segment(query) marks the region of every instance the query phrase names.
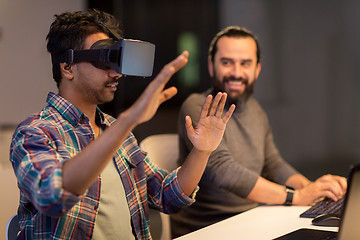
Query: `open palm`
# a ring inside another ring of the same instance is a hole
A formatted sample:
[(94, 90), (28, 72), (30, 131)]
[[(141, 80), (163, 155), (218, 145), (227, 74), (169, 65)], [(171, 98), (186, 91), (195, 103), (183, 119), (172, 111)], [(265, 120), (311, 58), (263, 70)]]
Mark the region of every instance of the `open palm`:
[(200, 117), (197, 125), (194, 129), (191, 119), (188, 115), (186, 118), (186, 124), (187, 134), (194, 147), (195, 148), (201, 151), (211, 152), (215, 150), (219, 144), (223, 136), (226, 125), (232, 114), (235, 108), (233, 104), (223, 116), (223, 112), (227, 96), (227, 94), (218, 92), (213, 101), (211, 95), (207, 96), (204, 104), (201, 110)]

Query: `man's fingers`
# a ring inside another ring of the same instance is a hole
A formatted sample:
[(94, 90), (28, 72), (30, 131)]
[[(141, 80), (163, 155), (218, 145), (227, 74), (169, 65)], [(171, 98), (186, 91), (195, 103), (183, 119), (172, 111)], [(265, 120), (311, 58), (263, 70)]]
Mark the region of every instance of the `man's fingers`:
[[(212, 95), (208, 95), (202, 107), (200, 115), (200, 119), (209, 116), (215, 116), (220, 118), (222, 116), (225, 105), (226, 103), (227, 95), (228, 94), (219, 92), (215, 97), (216, 98), (212, 99)], [(235, 109), (235, 104), (231, 105), (229, 109), (222, 119), (226, 123), (227, 123)]]
[(347, 179), (343, 177), (337, 176), (338, 182), (341, 187), (344, 194), (345, 194), (345, 193), (347, 190)]
[(208, 116), (208, 112), (212, 101), (212, 95), (208, 95), (206, 98), (201, 110), (200, 115), (200, 119), (204, 118)]
[(218, 105), (221, 99), (222, 99), (223, 93), (219, 92), (218, 92), (211, 104), (210, 107), (208, 114), (208, 115), (212, 116), (215, 115), (216, 111), (218, 107)]
[[(207, 98), (206, 98), (201, 111), (200, 118), (204, 118), (205, 117), (214, 115), (218, 117), (221, 116), (225, 103), (226, 99), (226, 95), (227, 94), (219, 92), (215, 97), (214, 100), (212, 96), (213, 95), (208, 95)], [(225, 98), (224, 99), (224, 94), (225, 94)]]
[(325, 184), (328, 185), (324, 188), (329, 191), (335, 196), (336, 196), (337, 199), (341, 198), (343, 195), (342, 189), (341, 189), (340, 185), (336, 184)]
[(186, 65), (188, 61), (189, 53), (188, 51), (183, 51), (178, 57), (171, 62), (172, 63), (174, 68), (175, 68), (175, 72), (176, 72)]
[(345, 194), (347, 187), (347, 182), (346, 178), (339, 176), (327, 174), (319, 178), (319, 182), (324, 184), (328, 183), (339, 188), (339, 192), (340, 191), (344, 194)]
[(192, 121), (190, 117), (191, 116), (186, 116), (185, 119), (185, 126), (187, 130), (187, 134), (189, 138), (190, 140), (194, 132), (194, 129), (192, 125)]
[(181, 54), (175, 59), (163, 67), (159, 74), (157, 75), (153, 81), (151, 81), (147, 88), (145, 90), (143, 97), (147, 96), (152, 97), (150, 95), (156, 94), (160, 94), (157, 101), (161, 103), (169, 99), (174, 96), (177, 92), (177, 89), (174, 87), (168, 88), (170, 89), (163, 90), (166, 84), (170, 79), (173, 74), (184, 66), (186, 65), (189, 54), (187, 51), (185, 51)]
[(177, 94), (177, 88), (175, 87), (171, 87), (166, 89), (162, 92), (162, 96), (161, 94), (159, 101), (160, 101), (160, 104), (168, 100)]
[(187, 51), (183, 51), (180, 55), (169, 63), (165, 65), (157, 76), (156, 75), (155, 81), (159, 83), (160, 84), (166, 84), (172, 76), (174, 74), (187, 64), (188, 60), (189, 52)]
[(223, 93), (220, 101), (217, 107), (217, 109), (215, 115), (217, 117), (221, 117), (222, 115), (225, 104), (226, 103), (227, 95), (226, 93)]
[(226, 113), (223, 118), (222, 117), (224, 123), (227, 124), (227, 123), (232, 115), (235, 109), (235, 105), (233, 104), (232, 104), (229, 109)]

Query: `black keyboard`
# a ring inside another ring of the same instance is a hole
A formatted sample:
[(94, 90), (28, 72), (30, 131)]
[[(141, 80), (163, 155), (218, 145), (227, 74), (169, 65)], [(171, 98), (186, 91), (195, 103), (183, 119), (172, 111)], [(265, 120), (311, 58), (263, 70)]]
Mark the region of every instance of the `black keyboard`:
[(307, 218), (313, 218), (319, 215), (328, 213), (332, 213), (336, 214), (340, 216), (341, 214), (341, 210), (343, 205), (344, 199), (344, 197), (337, 201), (333, 201), (333, 200), (329, 198), (325, 198), (317, 203), (301, 214), (300, 213), (300, 217)]

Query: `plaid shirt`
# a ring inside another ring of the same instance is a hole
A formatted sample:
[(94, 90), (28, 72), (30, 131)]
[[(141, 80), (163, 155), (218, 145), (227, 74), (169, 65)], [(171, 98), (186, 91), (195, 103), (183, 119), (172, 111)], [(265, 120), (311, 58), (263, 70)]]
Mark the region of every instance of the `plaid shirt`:
[[(100, 175), (84, 195), (77, 196), (65, 190), (62, 185), (62, 164), (77, 154), (94, 139), (94, 133), (90, 125), (89, 120), (80, 110), (57, 94), (49, 93), (47, 100), (48, 105), (40, 112), (33, 115), (19, 125), (13, 136), (10, 152), (10, 158), (17, 178), (20, 191), (20, 200), (18, 215), (21, 228), (20, 239), (91, 239), (99, 205), (101, 181)], [(168, 213), (176, 212), (194, 202), (194, 199), (187, 197), (181, 190), (177, 180), (177, 170), (169, 174), (159, 169), (147, 159), (146, 154), (141, 151), (134, 137), (131, 133), (117, 151), (113, 158), (115, 162), (124, 187), (130, 212), (134, 235), (138, 239), (151, 239), (149, 228), (148, 209), (148, 204)], [(103, 129), (108, 128), (115, 119), (103, 113), (98, 109), (97, 119)]]

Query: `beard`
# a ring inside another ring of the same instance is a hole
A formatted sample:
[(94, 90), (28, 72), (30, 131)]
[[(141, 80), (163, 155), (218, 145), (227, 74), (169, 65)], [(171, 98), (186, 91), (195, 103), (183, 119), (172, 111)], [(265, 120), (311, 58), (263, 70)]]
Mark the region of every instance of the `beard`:
[(245, 85), (245, 90), (243, 93), (239, 93), (235, 95), (231, 94), (229, 93), (231, 92), (227, 92), (228, 95), (226, 105), (228, 108), (231, 104), (235, 104), (237, 107), (237, 109), (242, 108), (245, 104), (250, 96), (253, 94), (256, 80), (255, 78), (249, 85), (249, 80), (244, 78), (236, 78), (232, 76), (226, 77), (223, 78), (222, 81), (216, 78), (216, 74), (214, 74), (213, 81), (213, 87), (215, 92), (226, 92), (225, 88), (225, 84), (228, 82), (233, 81), (238, 81)]

